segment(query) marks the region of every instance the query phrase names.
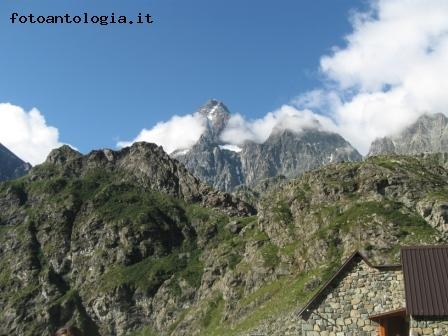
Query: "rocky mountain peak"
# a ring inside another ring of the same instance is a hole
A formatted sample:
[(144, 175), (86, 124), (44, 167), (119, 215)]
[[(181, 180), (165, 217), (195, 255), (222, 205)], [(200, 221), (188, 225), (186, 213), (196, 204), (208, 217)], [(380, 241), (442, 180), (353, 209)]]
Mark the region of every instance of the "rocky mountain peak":
[(324, 165), (338, 162), (357, 161), (362, 159), (361, 155), (343, 138), (338, 134), (327, 132), (312, 128), (297, 132), (289, 130), (284, 130), (277, 132), (273, 132), (267, 140), (262, 144), (250, 143), (246, 143), (243, 147), (241, 154), (242, 168), (245, 173), (245, 181), (247, 185), (253, 186), (262, 180), (268, 178), (283, 175), (288, 178), (292, 178), (303, 172), (318, 168)]
[(64, 145), (60, 147), (52, 150), (47, 157), (46, 161), (44, 162), (48, 163), (53, 164), (63, 165), (68, 162), (78, 158), (82, 157), (82, 154), (71, 147), (67, 145)]
[(409, 130), (415, 133), (420, 135), (428, 132), (436, 132), (442, 136), (448, 124), (448, 118), (444, 114), (440, 113), (436, 113), (434, 114), (425, 114), (418, 118), (416, 122), (409, 127)]
[(247, 142), (238, 147), (222, 141), (220, 135), (225, 128), (231, 116), (228, 109), (221, 101), (211, 100), (197, 111), (208, 120), (208, 127), (194, 146), (186, 152), (181, 150), (171, 155), (185, 164), (186, 168), (203, 181), (218, 189), (225, 191), (233, 191), (237, 186), (244, 185), (252, 186), (260, 180), (281, 174), (290, 178), (310, 169), (316, 168), (329, 163), (360, 160), (361, 156), (347, 141), (337, 134), (322, 131), (318, 122), (308, 128), (298, 131), (286, 130), (282, 127), (274, 128), (269, 138), (263, 143)]
[(208, 127), (206, 133), (206, 134), (211, 135), (218, 137), (220, 133), (224, 130), (230, 117), (230, 113), (228, 109), (224, 103), (220, 101), (214, 99), (210, 99), (207, 103), (198, 110), (198, 113), (206, 118)]
[(23, 161), (7, 148), (0, 143), (0, 181), (5, 180), (13, 179), (24, 175), (30, 170), (31, 166), (30, 164)]
[(448, 152), (448, 118), (442, 113), (435, 114), (425, 114), (418, 118), (414, 123), (407, 127), (399, 133), (394, 135), (376, 139), (371, 145), (368, 156), (383, 154), (412, 154), (425, 153)]

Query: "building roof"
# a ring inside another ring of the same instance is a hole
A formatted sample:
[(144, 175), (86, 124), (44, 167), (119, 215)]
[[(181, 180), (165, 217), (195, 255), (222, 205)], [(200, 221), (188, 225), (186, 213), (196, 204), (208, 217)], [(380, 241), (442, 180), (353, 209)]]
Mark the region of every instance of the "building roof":
[(326, 294), (328, 289), (335, 283), (339, 281), (342, 277), (341, 276), (354, 264), (363, 261), (369, 266), (373, 268), (382, 269), (397, 269), (401, 268), (401, 265), (375, 265), (371, 264), (363, 254), (356, 250), (342, 265), (335, 273), (319, 290), (309, 301), (301, 310), (298, 315), (306, 320), (307, 320), (310, 314), (312, 309), (318, 304), (319, 304)]
[(403, 269), (405, 292), (407, 314), (413, 316), (448, 316), (448, 246), (417, 246), (413, 247), (404, 247), (401, 251), (401, 258)]

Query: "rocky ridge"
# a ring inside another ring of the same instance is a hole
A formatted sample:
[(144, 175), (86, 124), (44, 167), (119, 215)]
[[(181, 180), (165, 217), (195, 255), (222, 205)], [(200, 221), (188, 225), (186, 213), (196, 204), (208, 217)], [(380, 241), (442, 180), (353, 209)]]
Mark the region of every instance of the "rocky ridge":
[(150, 143), (138, 142), (119, 151), (114, 151), (109, 149), (95, 150), (84, 156), (67, 145), (52, 151), (44, 164), (40, 169), (41, 173), (45, 171), (45, 165), (60, 169), (64, 177), (83, 177), (90, 174), (96, 170), (102, 170), (111, 174), (119, 172), (123, 174), (122, 180), (139, 185), (148, 190), (153, 190), (188, 202), (199, 203), (205, 206), (218, 208), (230, 215), (236, 215), (247, 214), (254, 210), (247, 204), (241, 202), (228, 194), (216, 191), (206, 185), (186, 170), (184, 166), (173, 160), (163, 151), (162, 147)]

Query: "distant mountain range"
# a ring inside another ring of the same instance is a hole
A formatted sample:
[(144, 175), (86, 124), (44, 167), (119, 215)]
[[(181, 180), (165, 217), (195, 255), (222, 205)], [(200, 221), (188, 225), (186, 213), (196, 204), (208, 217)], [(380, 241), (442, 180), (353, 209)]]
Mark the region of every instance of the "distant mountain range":
[(263, 144), (247, 141), (239, 147), (226, 143), (220, 137), (231, 116), (229, 110), (222, 102), (212, 99), (197, 111), (207, 119), (207, 128), (198, 141), (190, 150), (173, 152), (172, 156), (184, 164), (195, 175), (215, 188), (226, 191), (232, 191), (238, 186), (243, 185), (252, 186), (264, 179), (281, 175), (291, 178), (303, 172), (331, 163), (362, 160), (362, 156), (344, 139), (340, 135), (316, 129), (306, 129), (300, 132), (295, 132), (288, 130), (275, 129)]
[[(235, 191), (239, 187), (255, 188), (265, 179), (277, 177), (293, 178), (304, 172), (333, 163), (358, 161), (363, 159), (356, 149), (340, 135), (315, 128), (310, 128), (295, 132), (290, 130), (274, 128), (264, 143), (248, 141), (239, 146), (227, 143), (220, 138), (231, 117), (231, 113), (222, 101), (211, 99), (197, 111), (206, 121), (206, 130), (192, 148), (172, 152), (171, 156), (184, 164), (187, 169), (201, 180), (218, 190), (229, 192)], [(367, 156), (390, 154), (412, 155), (422, 153), (448, 152), (448, 118), (442, 113), (423, 115), (399, 133), (374, 140)], [(0, 143), (0, 181), (18, 178), (26, 174), (32, 166), (24, 161)]]
[(23, 161), (7, 148), (0, 143), (0, 181), (12, 179), (20, 177), (26, 174), (30, 170), (31, 166), (30, 164)]
[[(217, 189), (225, 191), (233, 191), (242, 186), (253, 188), (265, 179), (280, 176), (290, 179), (308, 171), (333, 163), (358, 161), (363, 159), (356, 149), (340, 135), (315, 128), (309, 128), (297, 132), (289, 130), (275, 128), (265, 142), (259, 143), (248, 141), (239, 146), (232, 145), (223, 141), (221, 136), (227, 125), (231, 115), (227, 107), (222, 102), (211, 99), (197, 111), (207, 120), (207, 128), (198, 141), (192, 148), (175, 152), (170, 155), (183, 163), (189, 171), (202, 180)], [(368, 156), (387, 154), (410, 154), (448, 152), (448, 118), (440, 113), (423, 115), (412, 124), (398, 134), (376, 139), (371, 145)]]

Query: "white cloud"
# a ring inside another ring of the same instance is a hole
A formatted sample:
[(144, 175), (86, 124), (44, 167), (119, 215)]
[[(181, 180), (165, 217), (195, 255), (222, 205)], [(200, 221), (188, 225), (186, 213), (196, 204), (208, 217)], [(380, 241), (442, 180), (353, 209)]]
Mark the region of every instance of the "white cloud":
[(298, 130), (312, 126), (317, 119), (322, 129), (338, 132), (354, 145), (361, 153), (366, 154), (372, 141), (378, 137), (382, 137), (396, 133), (413, 122), (424, 113), (448, 112), (448, 0), (371, 0), (369, 10), (352, 14), (351, 20), (353, 31), (346, 38), (346, 47), (334, 47), (332, 53), (321, 58), (320, 70), (325, 79), (321, 88), (302, 94), (292, 101), (290, 106), (282, 106), (279, 110), (269, 113), (263, 118), (253, 121), (246, 121), (240, 114), (231, 118), (229, 126), (223, 134), (223, 139), (231, 143), (239, 144), (246, 140), (264, 142), (273, 128), (280, 128)]
[(326, 56), (321, 59), (321, 69), (329, 78), (334, 80), (343, 88), (358, 86), (362, 91), (369, 90), (379, 91), (385, 85), (401, 85), (405, 77), (414, 70), (415, 66), (431, 58), (431, 50), (439, 49), (439, 44), (447, 39), (448, 25), (447, 15), (448, 11), (448, 2), (444, 0), (381, 0), (372, 2), (371, 11), (367, 13), (357, 13), (352, 20), (353, 24), (353, 33), (346, 37), (347, 46), (334, 52), (332, 56)]
[(155, 143), (163, 147), (166, 152), (170, 153), (178, 149), (187, 149), (194, 145), (199, 139), (206, 127), (206, 118), (197, 113), (183, 116), (173, 116), (168, 122), (160, 122), (150, 129), (143, 129), (135, 139), (131, 141), (125, 141), (117, 143), (119, 147), (125, 147), (130, 145), (135, 142), (142, 141)]
[(347, 45), (343, 48), (334, 48), (333, 54), (321, 58), (321, 71), (327, 80), (323, 89), (302, 95), (293, 102), (299, 109), (308, 108), (327, 114), (335, 123), (338, 131), (363, 153), (367, 153), (370, 143), (376, 138), (396, 133), (411, 123), (423, 113), (448, 113), (448, 38), (448, 0), (377, 0), (372, 2), (368, 12), (354, 14), (352, 18), (353, 32), (346, 37)]
[(18, 106), (7, 103), (0, 103), (0, 142), (19, 157), (25, 161), (29, 162), (34, 165), (43, 162), (48, 154), (51, 150), (62, 145), (58, 139), (59, 135), (58, 130), (54, 127), (47, 125), (44, 116), (35, 108), (28, 112)]
[(366, 154), (372, 141), (378, 137), (382, 137), (399, 132), (403, 128), (416, 120), (421, 113), (414, 109), (408, 99), (407, 94), (401, 87), (387, 92), (361, 93), (355, 96), (352, 100), (341, 105), (335, 112), (335, 116), (337, 124), (337, 131), (353, 144), (361, 153)]

